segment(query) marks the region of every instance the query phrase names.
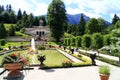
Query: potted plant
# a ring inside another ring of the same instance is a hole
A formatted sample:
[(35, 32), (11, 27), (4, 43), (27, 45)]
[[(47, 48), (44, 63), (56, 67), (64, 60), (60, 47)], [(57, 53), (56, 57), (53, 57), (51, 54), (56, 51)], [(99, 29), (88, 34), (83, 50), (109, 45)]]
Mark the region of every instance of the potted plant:
[(109, 66), (105, 65), (99, 67), (100, 79), (103, 80), (109, 80), (110, 73), (110, 69)]
[(40, 68), (43, 68), (44, 67), (44, 63), (43, 62), (45, 61), (46, 57), (45, 55), (38, 55), (38, 60), (40, 63)]
[(4, 66), (4, 68), (10, 71), (8, 75), (9, 76), (13, 76), (21, 74), (20, 73), (19, 69), (21, 69), (27, 65), (29, 61), (29, 58), (20, 54), (20, 52), (16, 53), (14, 53), (6, 55), (3, 59), (2, 62), (2, 66)]

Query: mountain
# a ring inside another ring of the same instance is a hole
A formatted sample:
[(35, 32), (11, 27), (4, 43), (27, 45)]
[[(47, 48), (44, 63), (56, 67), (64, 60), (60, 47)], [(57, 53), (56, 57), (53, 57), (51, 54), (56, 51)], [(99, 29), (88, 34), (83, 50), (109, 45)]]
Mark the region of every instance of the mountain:
[[(81, 14), (77, 14), (73, 15), (67, 14), (68, 22), (69, 24), (73, 24), (77, 25), (80, 21)], [(91, 19), (87, 16), (83, 14), (84, 18), (86, 22), (90, 20)]]
[[(75, 25), (79, 24), (80, 20), (81, 14), (83, 14), (85, 20), (87, 23), (90, 19), (91, 18), (82, 13), (78, 14), (73, 15), (67, 14), (68, 22), (70, 24), (75, 24)], [(111, 23), (105, 20), (104, 21), (107, 26), (111, 25)]]
[[(90, 17), (85, 15), (86, 14), (81, 13), (80, 14), (76, 14), (74, 15), (68, 14), (66, 15), (68, 20), (69, 25), (70, 24), (74, 24), (75, 25), (79, 24), (80, 20), (81, 14), (83, 15), (86, 22), (88, 22), (90, 19)], [(112, 24), (111, 23), (105, 20), (104, 20), (106, 25), (108, 26)], [(46, 19), (46, 17), (48, 16), (44, 15)]]

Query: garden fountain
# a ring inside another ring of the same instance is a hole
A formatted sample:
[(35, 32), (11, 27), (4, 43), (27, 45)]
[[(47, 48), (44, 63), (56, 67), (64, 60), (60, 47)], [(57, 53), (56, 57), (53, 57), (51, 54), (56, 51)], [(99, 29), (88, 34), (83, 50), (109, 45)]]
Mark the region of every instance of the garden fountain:
[(28, 51), (28, 53), (37, 53), (37, 51), (35, 47), (35, 42), (34, 38), (31, 38), (31, 46)]
[(33, 37), (31, 40), (31, 49), (34, 53), (36, 51), (35, 48), (35, 41)]

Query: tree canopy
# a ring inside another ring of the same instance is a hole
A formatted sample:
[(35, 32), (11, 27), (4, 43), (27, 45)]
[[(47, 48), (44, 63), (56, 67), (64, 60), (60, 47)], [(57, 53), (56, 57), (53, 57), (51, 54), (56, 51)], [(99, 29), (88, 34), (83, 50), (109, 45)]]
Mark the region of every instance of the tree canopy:
[(53, 0), (51, 4), (49, 6), (47, 14), (47, 22), (50, 28), (51, 32), (51, 36), (55, 38), (54, 39), (58, 42), (59, 42), (61, 38), (64, 34), (64, 24), (68, 23), (67, 22), (66, 12), (64, 3), (60, 0)]

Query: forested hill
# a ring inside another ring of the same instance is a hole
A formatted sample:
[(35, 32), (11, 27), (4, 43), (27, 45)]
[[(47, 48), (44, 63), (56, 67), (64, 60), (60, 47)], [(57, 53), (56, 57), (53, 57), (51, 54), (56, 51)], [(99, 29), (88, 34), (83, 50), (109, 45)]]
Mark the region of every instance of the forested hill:
[[(80, 22), (80, 18), (82, 13), (78, 14), (72, 15), (71, 14), (67, 14), (68, 22), (70, 24), (75, 24), (75, 25), (79, 23)], [(85, 15), (84, 13), (83, 15), (86, 22), (90, 20), (90, 17)], [(111, 23), (105, 20), (104, 20), (106, 24), (106, 25), (110, 25)]]

